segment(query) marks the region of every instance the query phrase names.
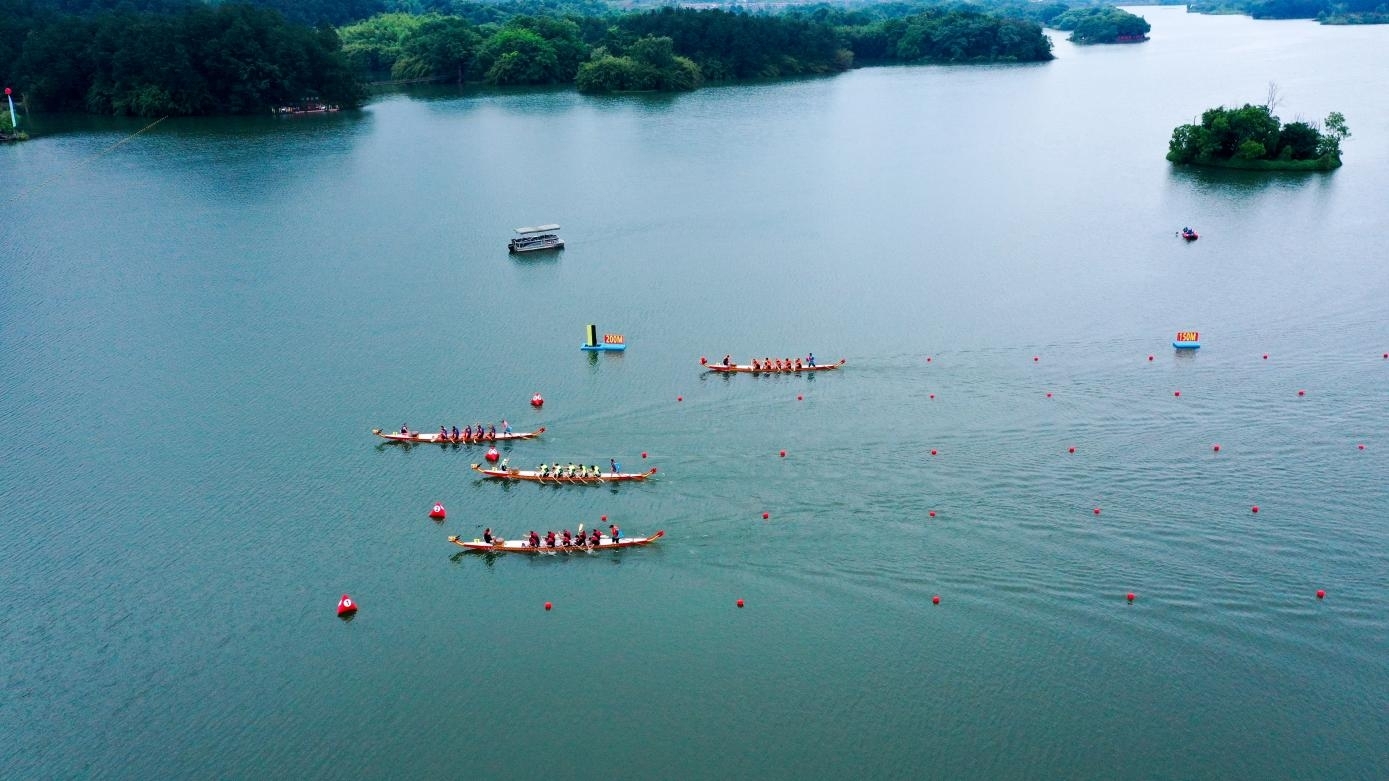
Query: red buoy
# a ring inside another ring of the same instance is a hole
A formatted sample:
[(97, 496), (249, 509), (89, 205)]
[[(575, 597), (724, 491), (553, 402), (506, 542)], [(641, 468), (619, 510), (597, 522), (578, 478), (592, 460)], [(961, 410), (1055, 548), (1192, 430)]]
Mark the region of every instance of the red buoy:
[(1149, 355), (1146, 359), (1150, 362), (1154, 360), (1154, 356), (1153, 355)]
[(1179, 390), (1173, 392), (1174, 397), (1179, 397), (1181, 396), (1181, 392)]
[(1128, 602), (1133, 602), (1137, 596), (1133, 592), (1126, 593), (1126, 598)]
[(1222, 447), (1218, 444), (1214, 444), (1212, 448), (1214, 452), (1220, 452), (1221, 448)]
[(1101, 509), (1097, 507), (1096, 506), (1093, 510), (1093, 514), (1096, 515), (1100, 515), (1101, 513)]
[(1038, 356), (1034, 356), (1033, 359), (1034, 362), (1038, 362), (1039, 361), (1039, 357)]
[(1299, 389), (1297, 393), (1298, 396), (1301, 397), (1305, 396), (1305, 390), (1304, 390)]
[(931, 456), (936, 456), (938, 452), (937, 450), (933, 449), (929, 452)]
[(1255, 505), (1251, 508), (1252, 513), (1256, 513), (1256, 515), (1259, 511), (1259, 506)]
[(1076, 452), (1076, 448), (1074, 446), (1070, 446), (1068, 449), (1068, 453), (1072, 453), (1072, 454)]
[(940, 597), (937, 595), (933, 595), (932, 600), (932, 605), (940, 605)]
[(769, 513), (767, 512), (763, 512), (761, 517), (765, 520), (769, 519)]
[(544, 401), (542, 395), (539, 393), (534, 393), (529, 403), (534, 407), (539, 408), (543, 406)]
[(1365, 449), (1365, 445), (1363, 444), (1358, 444), (1357, 447), (1360, 451)]
[(677, 402), (683, 402), (683, 396), (677, 396)]
[(1316, 592), (1317, 599), (1324, 599), (1326, 592), (1319, 588)]
[(552, 603), (548, 601), (544, 603), (544, 609), (549, 612), (552, 608)]
[(644, 450), (641, 454), (641, 458), (645, 459), (648, 457), (648, 453)]
[(928, 516), (932, 518), (936, 517), (936, 511), (932, 510), (928, 512)]
[(1267, 360), (1269, 357), (1270, 356), (1266, 353), (1265, 352), (1262, 356), (1263, 361), (1264, 360)]
[(928, 398), (933, 400), (935, 398), (935, 394), (934, 393), (930, 393)]
[(490, 462), (496, 462), (499, 458), (499, 452), (495, 446), (491, 446), (485, 454), (485, 459)]
[(707, 365), (707, 357), (703, 356), (700, 359), (701, 366), (702, 365)]
[(1051, 392), (1047, 392), (1045, 395), (1046, 395), (1046, 398), (1052, 398), (1052, 394), (1053, 395)]
[(803, 396), (801, 395), (797, 395), (797, 400), (799, 401), (803, 400)]
[(343, 593), (341, 596), (337, 606), (337, 615), (342, 616), (352, 614), (356, 612), (358, 607), (354, 600), (347, 594)]
[(603, 523), (608, 521), (608, 516), (604, 515), (602, 515), (600, 519)]
[(744, 600), (740, 598), (740, 599), (736, 600), (736, 605), (739, 609), (744, 607)]
[(779, 455), (783, 458), (786, 457), (786, 452), (784, 449), (779, 451)]
[(932, 361), (932, 358), (929, 356), (926, 357), (926, 362), (929, 363)]
[(442, 503), (436, 502), (429, 513), (429, 517), (433, 519), (440, 520), (444, 519), (446, 516), (446, 511)]

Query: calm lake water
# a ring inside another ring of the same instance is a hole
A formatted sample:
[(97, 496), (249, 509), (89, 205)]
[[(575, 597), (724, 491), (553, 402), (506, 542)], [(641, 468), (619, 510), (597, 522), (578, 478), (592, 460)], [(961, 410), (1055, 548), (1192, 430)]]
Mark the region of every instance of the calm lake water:
[[(283, 120), (170, 120), (112, 150), (141, 124), (100, 120), (1, 150), (0, 413), (8, 442), (0, 475), (0, 775), (9, 778), (1250, 778), (1389, 778), (1389, 359), (1389, 273), (1389, 29), (1186, 15), (1180, 8), (1146, 8), (1152, 42), (1080, 50), (1056, 35), (1058, 60), (1041, 66), (874, 68), (819, 80), (714, 88), (674, 97), (586, 98), (568, 91), (384, 95), (357, 114)], [(1285, 120), (1343, 111), (1353, 132), (1341, 171), (1288, 177), (1173, 169), (1163, 158), (1171, 129), (1214, 104), (1263, 101), (1269, 80), (1281, 87)], [(595, 488), (484, 484), (466, 468), (482, 450), (379, 446), (371, 427), (432, 427), (503, 419), (546, 435), (504, 448), (515, 464), (613, 459), (662, 471), (647, 484)], [(445, 537), (596, 526), (604, 513), (629, 533), (668, 532), (651, 548), (591, 557), (490, 559), (460, 552)], [(702, 375), (698, 358), (804, 355), (849, 365), (813, 378)], [(564, 224), (564, 254), (523, 260), (504, 251), (512, 227), (551, 221)], [(628, 353), (592, 357), (577, 350), (586, 322), (627, 335)], [(1200, 352), (1175, 355), (1169, 341), (1182, 328), (1202, 332)], [(351, 623), (333, 615), (343, 591), (362, 605)], [(1173, 231), (1189, 223), (1202, 237), (1188, 246)], [(424, 517), (435, 500), (450, 510), (442, 524)]]

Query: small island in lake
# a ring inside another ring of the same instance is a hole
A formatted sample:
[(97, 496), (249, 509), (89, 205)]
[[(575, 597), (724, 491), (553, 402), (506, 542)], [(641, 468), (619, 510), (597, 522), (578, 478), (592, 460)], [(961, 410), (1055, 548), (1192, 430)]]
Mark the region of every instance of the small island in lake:
[(1330, 170), (1341, 166), (1340, 142), (1351, 135), (1341, 112), (1331, 112), (1322, 124), (1299, 121), (1282, 124), (1269, 105), (1257, 106), (1246, 104), (1238, 109), (1221, 107), (1210, 109), (1203, 113), (1199, 124), (1185, 124), (1174, 129), (1169, 145), (1168, 160), (1177, 164), (1256, 170), (1297, 171)]
[(1059, 15), (1049, 21), (1049, 27), (1070, 32), (1069, 41), (1079, 44), (1100, 44), (1133, 43), (1146, 41), (1151, 26), (1144, 18), (1113, 6), (1099, 6), (1074, 8)]

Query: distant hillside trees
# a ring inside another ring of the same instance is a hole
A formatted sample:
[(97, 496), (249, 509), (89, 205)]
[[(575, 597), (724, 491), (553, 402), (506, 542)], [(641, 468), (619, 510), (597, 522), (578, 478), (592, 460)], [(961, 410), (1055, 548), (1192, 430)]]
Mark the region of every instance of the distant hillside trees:
[(622, 33), (638, 37), (653, 36), (671, 38), (675, 52), (697, 63), (705, 79), (713, 82), (827, 73), (844, 70), (852, 65), (854, 55), (841, 45), (835, 28), (825, 23), (797, 16), (772, 16), (709, 10), (678, 9), (667, 7), (655, 12), (631, 14), (620, 17), (617, 26)]
[(845, 32), (855, 56), (868, 61), (933, 62), (940, 63), (1009, 62), (1039, 62), (1053, 59), (1051, 42), (1035, 22), (1000, 17), (964, 9), (933, 9), (922, 13), (862, 27), (848, 28)]

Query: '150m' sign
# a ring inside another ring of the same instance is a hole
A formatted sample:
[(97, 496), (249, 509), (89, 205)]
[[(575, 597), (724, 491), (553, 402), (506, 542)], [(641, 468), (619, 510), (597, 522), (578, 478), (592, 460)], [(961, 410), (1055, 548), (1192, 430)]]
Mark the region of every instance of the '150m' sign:
[(1177, 333), (1175, 337), (1175, 342), (1195, 342), (1199, 341), (1199, 333), (1196, 331), (1183, 331)]

